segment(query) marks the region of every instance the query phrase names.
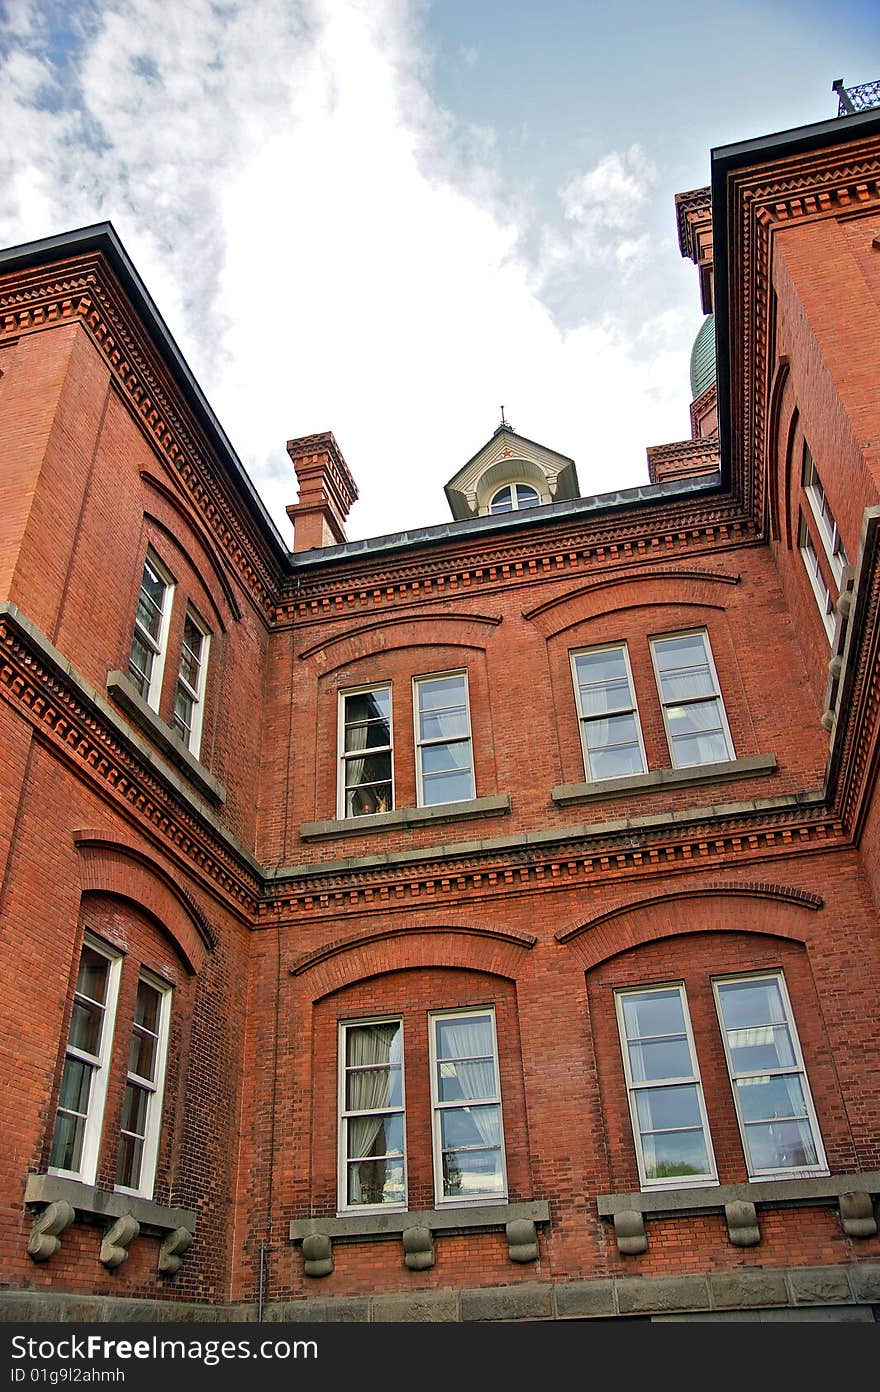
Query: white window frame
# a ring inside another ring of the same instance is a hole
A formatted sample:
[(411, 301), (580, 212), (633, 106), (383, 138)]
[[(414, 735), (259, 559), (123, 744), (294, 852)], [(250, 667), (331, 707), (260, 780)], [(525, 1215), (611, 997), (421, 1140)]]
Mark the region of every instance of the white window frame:
[[(390, 763), (391, 802), (388, 811), (393, 810), (396, 804), (396, 792), (394, 772), (393, 684), (386, 681), (378, 681), (340, 690), (338, 694), (337, 727), (337, 817), (341, 820), (357, 821), (367, 814), (348, 814), (346, 808), (346, 765), (348, 760), (366, 752), (375, 753), (389, 752)], [(345, 749), (345, 720), (346, 698), (379, 691), (387, 691), (389, 700), (389, 713), (388, 717), (389, 741), (388, 746), (379, 746), (366, 751), (351, 751), (347, 753)]]
[[(175, 695), (175, 702), (172, 712), (172, 726), (194, 757), (198, 757), (201, 743), (204, 713), (204, 696), (212, 632), (191, 603), (187, 606), (186, 615), (202, 635), (203, 640), (199, 666), (197, 687), (193, 687), (185, 677), (183, 671), (185, 636), (185, 625), (181, 641), (181, 653)], [(176, 709), (177, 695), (180, 688), (191, 703), (191, 720), (188, 738), (185, 731), (180, 729)]]
[[(171, 574), (152, 549), (148, 547), (144, 563), (144, 570), (148, 564), (165, 587), (165, 593), (158, 636), (154, 639), (138, 621), (137, 611), (143, 586), (143, 569), (136, 604), (132, 635), (132, 644), (136, 635), (154, 654), (146, 692), (141, 693), (147, 704), (157, 712), (160, 705), (174, 592), (176, 584)], [(129, 676), (132, 661), (130, 648), (129, 659)]]
[[(402, 1015), (381, 1015), (360, 1019), (340, 1020), (338, 1024), (337, 1114), (338, 1118), (337, 1167), (337, 1214), (390, 1213), (405, 1211), (408, 1205), (408, 1188), (409, 1172), (407, 1155), (405, 1051), (404, 1021)], [(400, 1025), (401, 1053), (400, 1073), (401, 1083), (401, 1102), (399, 1107), (387, 1107), (380, 1109), (381, 1115), (399, 1114), (402, 1119), (403, 1143), (404, 1199), (401, 1203), (353, 1204), (348, 1203), (348, 1119), (367, 1114), (362, 1111), (349, 1111), (346, 1107), (346, 1090), (347, 1062), (346, 1035), (348, 1030), (379, 1024), (396, 1024)]]
[(834, 601), (829, 587), (824, 580), (818, 553), (804, 515), (801, 512), (799, 522), (798, 547), (828, 640), (833, 643), (835, 627)]
[[(632, 714), (635, 720), (636, 730), (642, 763), (641, 773), (647, 773), (648, 766), (627, 643), (623, 641), (576, 649), (570, 652), (570, 661), (586, 781), (591, 782), (602, 782), (603, 778), (592, 773), (586, 737), (586, 725), (596, 720), (611, 718), (620, 715)], [(623, 650), (631, 706), (612, 711), (586, 715), (581, 708), (580, 685), (577, 672), (577, 658), (588, 653)], [(608, 778), (636, 776), (611, 774)]]
[[(84, 1128), (80, 1166), (77, 1171), (49, 1164), (48, 1173), (76, 1179), (88, 1184), (93, 1184), (96, 1176), (107, 1094), (118, 1001), (119, 986), (123, 955), (87, 930), (84, 935), (77, 963), (77, 977), (83, 950), (86, 946), (109, 962), (105, 1002), (93, 1002), (100, 1005), (104, 1012), (98, 1053), (94, 1055), (71, 1045), (69, 1024), (62, 1075), (68, 1056), (80, 1060), (92, 1069)], [(52, 1144), (60, 1106), (60, 1102), (56, 1105)], [(73, 1003), (71, 1003), (71, 1024), (73, 1017)], [(74, 985), (74, 1000), (78, 993)]]
[(817, 524), (818, 531), (836, 584), (840, 589), (845, 568), (849, 563), (839, 530), (808, 444), (804, 440), (802, 482), (804, 491)]
[[(719, 1184), (700, 1071), (691, 1022), (685, 985), (683, 981), (666, 981), (633, 988), (620, 988), (614, 991), (614, 996), (629, 1109), (641, 1190), (648, 1191), (713, 1186)], [(636, 1093), (643, 1090), (695, 1085), (710, 1174), (701, 1176), (647, 1178), (636, 1100)], [(693, 1072), (687, 1076), (639, 1081), (633, 1079), (628, 1044), (636, 1041), (628, 1039), (623, 1008), (624, 998), (641, 994), (676, 990), (679, 995)]]
[[(827, 1175), (829, 1169), (789, 996), (783, 972), (778, 970), (714, 977), (712, 983), (719, 1026), (747, 1170), (751, 1181), (771, 1181), (788, 1178), (795, 1179)], [(747, 1138), (746, 1126), (741, 1110), (736, 1080), (741, 1078), (796, 1075), (800, 1078), (807, 1114), (817, 1155), (817, 1165), (760, 1170), (752, 1165)], [(772, 980), (777, 982), (786, 1015), (786, 1021), (795, 1060), (794, 1064), (775, 1068), (736, 1072), (733, 1067), (723, 1014), (719, 987), (747, 981)]]
[[(504, 515), (509, 512), (522, 511), (541, 505), (544, 500), (539, 489), (536, 484), (526, 479), (517, 479), (500, 484), (492, 493), (489, 500), (487, 510), (490, 515)], [(521, 487), (530, 489), (535, 495), (535, 503), (531, 502), (521, 505), (516, 490)], [(495, 510), (496, 499), (506, 490), (510, 491), (511, 507), (503, 509)]]
[[(117, 1191), (151, 1199), (153, 1195), (161, 1129), (173, 989), (170, 984), (147, 970), (142, 969), (138, 976), (138, 985), (142, 981), (159, 993), (160, 1001), (157, 1037), (155, 1078), (150, 1080), (132, 1072), (126, 1063), (126, 1089), (130, 1082), (149, 1093), (145, 1130), (138, 1187), (130, 1187), (117, 1183), (113, 1186)], [(132, 1034), (135, 1027), (132, 1020)]]
[[(438, 1208), (460, 1207), (506, 1203), (509, 1197), (503, 1111), (495, 1010), (493, 1005), (433, 1011), (428, 1017), (430, 1084), (432, 1123), (432, 1146), (435, 1188), (435, 1203)], [(500, 1150), (502, 1193), (492, 1195), (476, 1195), (470, 1198), (444, 1194), (440, 1116), (443, 1110), (460, 1109), (465, 1105), (460, 1098), (444, 1102), (439, 1099), (437, 1083), (437, 1063), (436, 1026), (439, 1021), (489, 1016), (491, 1024), (493, 1054), (497, 1091), (494, 1096), (473, 1100), (475, 1105), (497, 1105), (499, 1114)]]
[[(695, 768), (711, 766), (707, 764), (677, 764), (675, 744), (670, 731), (666, 707), (704, 703), (715, 699), (720, 713), (720, 724), (725, 741), (728, 762), (736, 759), (735, 750), (708, 631), (705, 627), (698, 626), (650, 636), (649, 641), (657, 691), (661, 706), (671, 765), (674, 768)], [(664, 641), (698, 635), (703, 639), (707, 662), (713, 685), (713, 693), (687, 698), (664, 699), (661, 675), (657, 660), (657, 645)]]
[[(470, 756), (471, 791), (469, 798), (448, 800), (454, 802), (472, 801), (477, 795), (470, 707), (468, 670), (463, 668), (423, 674), (413, 678), (413, 710), (417, 797), (417, 806), (439, 806), (447, 804), (425, 803), (424, 792), (422, 750), (435, 745), (455, 743), (468, 744)], [(423, 740), (420, 734), (419, 686), (426, 682), (461, 676), (464, 681), (464, 701), (468, 734), (462, 736), (440, 737)]]

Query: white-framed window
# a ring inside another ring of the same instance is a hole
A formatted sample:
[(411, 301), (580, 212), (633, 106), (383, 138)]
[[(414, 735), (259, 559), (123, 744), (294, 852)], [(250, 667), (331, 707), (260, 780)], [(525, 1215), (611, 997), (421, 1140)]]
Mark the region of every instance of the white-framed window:
[(489, 506), (489, 514), (496, 514), (525, 509), (539, 505), (541, 500), (538, 490), (532, 485), (520, 482), (505, 485), (497, 490), (492, 496)]
[(183, 631), (180, 665), (176, 689), (172, 724), (181, 736), (185, 745), (197, 757), (200, 748), (203, 720), (204, 696), (210, 637), (210, 631), (192, 606), (188, 606)]
[(437, 1206), (505, 1200), (508, 1195), (494, 1009), (488, 1008), (431, 1014), (429, 1026), (435, 1189)]
[(819, 533), (835, 580), (839, 588), (842, 581), (844, 569), (849, 563), (843, 543), (808, 444), (804, 442), (803, 468), (802, 479), (804, 490), (817, 524)]
[(339, 1211), (406, 1207), (407, 1195), (404, 1074), (403, 1067), (403, 1021), (399, 1018), (383, 1018), (340, 1023), (338, 1052), (339, 1062)]
[(615, 998), (632, 1126), (642, 1189), (683, 1187), (718, 1183), (698, 1065), (684, 987), (681, 983), (617, 991)]
[(93, 1183), (95, 1178), (106, 1097), (122, 957), (90, 933), (86, 933), (80, 959), (53, 1135), (49, 1166), (51, 1172)]
[(799, 523), (799, 549), (828, 639), (833, 640), (835, 626), (834, 603), (830, 590), (823, 576), (819, 559), (805, 519), (801, 513)]
[(129, 663), (129, 676), (149, 706), (158, 711), (161, 695), (162, 679), (166, 654), (174, 583), (170, 574), (152, 551), (148, 550), (145, 560), (135, 619)]
[(706, 629), (696, 629), (651, 638), (651, 650), (673, 768), (679, 768), (732, 760), (735, 754), (708, 636)]
[(158, 1154), (172, 992), (170, 985), (147, 973), (139, 976), (130, 1044), (117, 1162), (115, 1188), (148, 1198), (152, 1198)]
[(385, 684), (372, 687), (362, 687), (340, 693), (338, 741), (339, 755), (338, 814), (339, 818), (349, 818), (393, 810), (394, 804), (391, 691), (390, 685)]
[(586, 776), (591, 781), (645, 773), (647, 766), (626, 643), (618, 643), (570, 653)]
[(749, 1176), (753, 1179), (795, 1178), (829, 1173), (783, 973), (779, 971), (713, 980), (713, 985), (727, 1063)]
[(418, 806), (429, 806), (472, 799), (475, 795), (467, 674), (462, 670), (414, 678), (414, 707)]

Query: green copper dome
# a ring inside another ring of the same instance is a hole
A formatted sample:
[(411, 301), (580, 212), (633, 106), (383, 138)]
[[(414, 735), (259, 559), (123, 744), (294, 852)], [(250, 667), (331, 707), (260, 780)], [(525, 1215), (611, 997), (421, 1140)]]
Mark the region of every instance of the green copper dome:
[(716, 363), (714, 315), (710, 314), (704, 320), (695, 339), (690, 360), (690, 377), (692, 400), (696, 400), (706, 389), (714, 383), (716, 376)]

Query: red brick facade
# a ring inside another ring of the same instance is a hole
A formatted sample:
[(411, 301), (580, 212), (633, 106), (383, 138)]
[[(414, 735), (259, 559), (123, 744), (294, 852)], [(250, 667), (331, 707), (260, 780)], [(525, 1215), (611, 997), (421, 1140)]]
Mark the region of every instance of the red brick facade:
[[(0, 261), (0, 765), (0, 937), (4, 983), (0, 1175), (0, 1293), (26, 1319), (101, 1309), (104, 1318), (155, 1318), (158, 1302), (292, 1318), (539, 1318), (828, 1306), (864, 1313), (880, 1303), (880, 1097), (876, 1081), (880, 1010), (880, 814), (876, 789), (880, 711), (880, 118), (872, 114), (713, 154), (713, 202), (700, 190), (678, 201), (683, 253), (693, 257), (718, 331), (718, 452), (701, 410), (692, 441), (651, 450), (651, 484), (609, 502), (583, 498), (352, 546), (337, 542), (356, 487), (331, 435), (289, 444), (301, 481), (296, 551), (287, 553), (111, 231), (103, 228), (16, 250)], [(712, 984), (761, 973), (785, 984), (827, 1165), (750, 1178)], [(641, 1187), (615, 1001), (622, 991), (683, 986), (718, 1183)], [(433, 1015), (467, 1009), (491, 1013), (496, 1034), (507, 1185), (500, 1203), (444, 1204), (436, 1189), (429, 1039)], [(338, 1208), (339, 1024), (376, 1019), (402, 1021), (407, 1197), (379, 1213)], [(106, 951), (119, 992), (105, 1011), (95, 1172), (51, 1164), (84, 933)], [(729, 731), (728, 758), (674, 769), (651, 641), (680, 632), (706, 635)], [(603, 781), (586, 772), (570, 655), (625, 643), (647, 772)], [(172, 988), (154, 1186), (131, 1195), (116, 1180), (139, 978)], [(414, 679), (440, 673), (467, 674), (474, 797), (420, 808)], [(376, 816), (346, 817), (338, 794), (340, 692), (390, 690), (394, 802)], [(145, 559), (164, 585), (160, 682), (139, 697), (128, 667)], [(188, 751), (173, 722), (195, 616), (206, 639), (200, 745)]]

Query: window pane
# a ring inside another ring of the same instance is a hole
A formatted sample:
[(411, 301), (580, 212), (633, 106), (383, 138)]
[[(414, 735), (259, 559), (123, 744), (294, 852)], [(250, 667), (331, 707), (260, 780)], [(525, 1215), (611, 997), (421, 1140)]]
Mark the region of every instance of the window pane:
[(438, 1064), (438, 1093), (440, 1101), (451, 1101), (461, 1099), (474, 1099), (492, 1097), (496, 1095), (497, 1089), (494, 1058), (464, 1062), (443, 1061)]
[(345, 752), (356, 753), (365, 749), (390, 746), (391, 740), (390, 722), (384, 718), (370, 723), (351, 723), (346, 726), (345, 733)]
[(792, 1121), (794, 1122), (747, 1123), (744, 1129), (752, 1167), (756, 1170), (771, 1170), (815, 1166), (818, 1162), (817, 1152), (808, 1121)]
[(737, 1090), (744, 1121), (772, 1120), (778, 1118), (806, 1118), (807, 1110), (800, 1077), (794, 1074), (779, 1076), (761, 1076), (737, 1080)]
[(630, 714), (608, 718), (584, 721), (583, 725), (587, 747), (590, 752), (610, 746), (637, 744), (638, 740), (635, 717)]
[(104, 1013), (103, 1007), (75, 998), (72, 1011), (69, 1041), (71, 1046), (96, 1056), (99, 1052)]
[(640, 1130), (644, 1132), (696, 1126), (702, 1128), (702, 1123), (696, 1085), (641, 1089), (635, 1092), (635, 1097)]
[(145, 1134), (148, 1103), (150, 1094), (143, 1088), (129, 1082), (126, 1089), (123, 1107), (122, 1124), (123, 1129), (141, 1136)]
[(57, 1115), (49, 1164), (53, 1167), (71, 1171), (80, 1171), (84, 1133), (84, 1119), (60, 1111)]
[(435, 1022), (437, 1057), (441, 1059), (458, 1059), (484, 1056), (493, 1057), (494, 1051), (491, 1017), (487, 1015), (475, 1015), (462, 1018), (443, 1019), (438, 1017)]
[(470, 770), (471, 762), (471, 748), (469, 740), (426, 746), (422, 751), (422, 760), (423, 772), (427, 775), (464, 769)]
[(483, 1195), (500, 1195), (504, 1193), (504, 1183), (500, 1150), (450, 1151), (442, 1155), (444, 1197), (455, 1197), (468, 1198)]
[(644, 772), (644, 765), (640, 747), (637, 743), (603, 750), (591, 751), (589, 757), (591, 777), (596, 780), (626, 776)]
[(516, 494), (517, 504), (519, 508), (524, 508), (534, 506), (539, 503), (539, 496), (536, 490), (529, 485), (516, 484)]
[(683, 705), (669, 705), (666, 711), (670, 734), (674, 738), (684, 735), (718, 731), (722, 729), (720, 704), (717, 699), (706, 702), (696, 702)]
[(727, 1040), (734, 1072), (757, 1072), (792, 1066), (796, 1063), (788, 1027), (784, 1026), (758, 1026), (728, 1031)]
[(679, 768), (726, 761), (731, 757), (723, 732), (697, 736), (673, 737), (672, 746), (674, 767)]
[(403, 1154), (403, 1117), (401, 1113), (382, 1117), (377, 1116), (349, 1119), (347, 1123), (348, 1131), (349, 1157), (355, 1160), (364, 1158)]
[[(158, 644), (162, 616), (161, 594), (157, 602), (143, 588), (139, 595), (136, 614), (136, 621), (145, 632)], [(161, 590), (164, 592), (164, 585)]]
[(348, 1205), (401, 1204), (406, 1200), (403, 1159), (383, 1159), (352, 1162), (348, 1165), (347, 1186), (347, 1201)]
[(344, 696), (346, 722), (390, 719), (390, 688), (385, 687)]
[(448, 802), (464, 801), (474, 797), (474, 787), (472, 771), (426, 775), (423, 780), (423, 804), (429, 806), (434, 806)]
[(471, 1146), (481, 1147), (501, 1145), (501, 1120), (498, 1105), (467, 1108), (448, 1108), (440, 1111), (441, 1146), (443, 1150)]
[(775, 978), (759, 978), (719, 984), (718, 991), (724, 1023), (727, 1028), (751, 1025), (785, 1023), (787, 1019), (785, 1008), (778, 982)]
[(574, 661), (578, 684), (583, 686), (617, 680), (629, 684), (623, 648), (612, 648), (576, 654)]
[(398, 1068), (366, 1068), (349, 1071), (346, 1082), (346, 1109), (350, 1111), (366, 1111), (402, 1105), (402, 1071)]
[(578, 685), (581, 713), (585, 716), (600, 715), (611, 711), (632, 709), (633, 701), (628, 680), (614, 680), (592, 686)]
[(654, 646), (658, 670), (662, 673), (671, 669), (686, 668), (706, 663), (706, 652), (704, 635), (700, 633), (692, 633), (656, 640)]
[(110, 965), (107, 958), (86, 945), (83, 949), (78, 973), (76, 990), (80, 995), (87, 996), (91, 1001), (106, 1002), (106, 996)]
[(645, 1172), (646, 1178), (651, 1180), (689, 1176), (704, 1176), (711, 1173), (704, 1136), (701, 1130), (645, 1135), (642, 1140)]
[(95, 1070), (92, 1066), (69, 1055), (65, 1061), (59, 1097), (59, 1106), (69, 1111), (83, 1113), (87, 1112), (92, 1075)]
[(347, 1027), (346, 1032), (346, 1064), (351, 1067), (394, 1064), (399, 1067), (402, 1059), (402, 1027), (399, 1020)]
[(640, 992), (623, 997), (623, 1012), (626, 1034), (629, 1039), (684, 1032), (684, 1018), (679, 991), (674, 989)]
[(509, 486), (500, 490), (495, 494), (490, 507), (491, 513), (497, 513), (506, 512), (512, 510), (513, 505), (512, 500), (511, 489)]
[(469, 733), (466, 707), (462, 706), (445, 711), (429, 712), (420, 714), (420, 740), (426, 740), (459, 737), (467, 737)]
[(629, 1045), (629, 1055), (632, 1078), (635, 1082), (677, 1077), (691, 1077), (693, 1070), (688, 1042), (685, 1036), (675, 1039), (659, 1040)]
[(155, 1035), (135, 1027), (132, 1033), (128, 1066), (129, 1072), (134, 1073), (148, 1080), (153, 1080), (158, 1046), (158, 1040)]
[(346, 792), (345, 816), (349, 817), (381, 813), (392, 809), (392, 784), (388, 782), (383, 784), (377, 784)]
[(422, 712), (464, 705), (466, 701), (465, 675), (459, 674), (445, 677), (419, 680), (417, 684), (419, 708)]
[(143, 1155), (143, 1141), (140, 1137), (121, 1133), (119, 1140), (119, 1145), (116, 1178), (116, 1183), (125, 1187), (134, 1189), (139, 1188)]

